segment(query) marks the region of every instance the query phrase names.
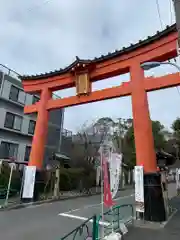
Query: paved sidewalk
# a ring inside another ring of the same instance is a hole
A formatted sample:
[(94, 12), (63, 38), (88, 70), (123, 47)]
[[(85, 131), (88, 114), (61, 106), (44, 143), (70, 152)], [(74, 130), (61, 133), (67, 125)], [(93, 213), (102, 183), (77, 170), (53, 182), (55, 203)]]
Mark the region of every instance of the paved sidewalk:
[(180, 238), (180, 197), (176, 197), (171, 200), (171, 205), (178, 210), (176, 214), (173, 216), (165, 227), (157, 230), (148, 229), (144, 228), (134, 228), (136, 227), (129, 229), (129, 230), (128, 234), (124, 236), (124, 239), (127, 240), (138, 240), (142, 239), (149, 240), (179, 240)]

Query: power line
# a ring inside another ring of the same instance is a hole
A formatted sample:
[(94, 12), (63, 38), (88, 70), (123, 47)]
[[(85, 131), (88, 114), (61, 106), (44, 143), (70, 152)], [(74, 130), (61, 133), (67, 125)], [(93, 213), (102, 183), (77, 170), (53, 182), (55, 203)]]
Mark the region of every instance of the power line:
[[(160, 23), (162, 30), (163, 28), (163, 23), (161, 18), (160, 7), (159, 2), (160, 1), (156, 0), (157, 11), (158, 13)], [(170, 21), (172, 25), (172, 19), (173, 15), (172, 8), (172, 2), (171, 1), (173, 0), (169, 0), (170, 6), (169, 4), (170, 8)], [(178, 87), (178, 85), (176, 88), (179, 96), (180, 96), (180, 91)]]
[(44, 0), (43, 2), (35, 5), (24, 10), (23, 9), (21, 14), (24, 14), (26, 12), (30, 12), (37, 9), (42, 7), (43, 6), (47, 4), (51, 1), (53, 0)]
[(163, 23), (161, 18), (160, 7), (159, 2), (160, 1), (156, 0), (156, 5), (159, 19), (161, 27), (162, 30), (163, 28)]
[(42, 6), (47, 4), (52, 0), (46, 0), (41, 3), (42, 4), (35, 5), (32, 7), (26, 10), (30, 11), (35, 9), (38, 8), (42, 7)]
[(173, 9), (172, 0), (169, 0), (170, 16), (170, 23), (172, 26), (173, 20)]
[[(180, 91), (177, 85), (176, 87), (177, 91), (180, 98)], [(176, 62), (176, 58), (174, 58), (175, 63)], [(171, 63), (171, 60), (170, 60), (167, 62)]]
[(177, 89), (177, 91), (180, 97), (180, 91), (178, 87), (176, 87)]

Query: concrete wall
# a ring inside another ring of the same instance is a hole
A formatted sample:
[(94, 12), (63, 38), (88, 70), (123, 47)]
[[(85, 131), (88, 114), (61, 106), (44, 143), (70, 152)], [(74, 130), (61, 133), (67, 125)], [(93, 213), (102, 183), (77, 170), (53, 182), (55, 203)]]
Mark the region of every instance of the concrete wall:
[[(10, 100), (9, 100), (9, 96), (11, 87), (11, 85), (13, 85), (17, 87), (21, 90), (23, 91), (23, 89), (21, 83), (16, 80), (15, 80), (7, 75), (4, 75), (4, 78), (2, 84), (1, 90), (1, 94), (0, 94), (2, 98), (7, 99), (9, 101), (10, 101), (17, 105), (22, 106), (23, 109), (24, 105), (24, 104), (17, 103)], [(33, 95), (32, 95), (25, 93), (24, 92), (25, 96), (25, 105), (28, 104), (32, 104)]]
[[(18, 89), (23, 91), (22, 87), (21, 82), (15, 79), (10, 76), (3, 74), (0, 71), (1, 75), (0, 76), (2, 80), (0, 87), (0, 143), (2, 141), (14, 143), (19, 144), (18, 149), (17, 160), (24, 161), (24, 158), (26, 146), (31, 146), (32, 140), (32, 135), (28, 134), (29, 122), (31, 120), (36, 120), (38, 114), (24, 115), (24, 109), (24, 105), (32, 104), (33, 96), (29, 94), (22, 92), (22, 96), (24, 94), (25, 99), (24, 104), (10, 100), (9, 97), (11, 85), (18, 87)], [(49, 111), (49, 118), (48, 133), (46, 145), (45, 150), (45, 162), (47, 162), (52, 152), (59, 152), (60, 150), (61, 138), (61, 134), (63, 127), (64, 110), (60, 109)], [(6, 112), (10, 112), (22, 117), (22, 123), (20, 132), (13, 129), (9, 129), (4, 127)]]
[(24, 136), (20, 134), (8, 131), (0, 130), (0, 145), (2, 141), (3, 141), (11, 143), (18, 144), (17, 161), (24, 161), (24, 158), (26, 146), (31, 146), (32, 138), (33, 137), (25, 136)]
[[(17, 158), (18, 161), (24, 161), (24, 157), (26, 148), (26, 146), (31, 146), (32, 139), (32, 135), (28, 134), (29, 123), (30, 119), (36, 120), (36, 116), (34, 115), (24, 115), (23, 110), (24, 112), (24, 104), (23, 104), (16, 102), (10, 100), (9, 97), (11, 86), (12, 84), (19, 88), (21, 90), (23, 90), (21, 84), (21, 82), (7, 75), (5, 75), (1, 73), (2, 81), (0, 91), (0, 145), (2, 141), (3, 141), (16, 144), (18, 145)], [(17, 130), (5, 128), (4, 125), (6, 116), (6, 112), (10, 112), (20, 116), (22, 117), (22, 120), (21, 131), (17, 131)], [(24, 93), (25, 95), (25, 104), (31, 104), (33, 96)]]

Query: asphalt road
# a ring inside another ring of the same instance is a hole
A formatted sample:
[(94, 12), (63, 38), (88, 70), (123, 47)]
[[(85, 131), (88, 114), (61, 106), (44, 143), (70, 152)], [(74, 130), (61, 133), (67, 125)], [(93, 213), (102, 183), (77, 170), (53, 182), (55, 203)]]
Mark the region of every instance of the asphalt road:
[[(83, 220), (95, 214), (100, 214), (101, 210), (100, 197), (101, 196), (97, 195), (95, 196), (73, 199), (51, 203), (37, 206), (33, 206), (17, 210), (6, 211), (0, 212), (0, 239), (4, 240), (58, 240), (59, 239), (79, 225), (82, 224)], [(130, 204), (134, 203), (133, 190), (125, 190), (118, 193), (116, 201), (117, 204)], [(125, 210), (122, 212), (122, 216), (128, 217), (130, 213), (129, 210)]]

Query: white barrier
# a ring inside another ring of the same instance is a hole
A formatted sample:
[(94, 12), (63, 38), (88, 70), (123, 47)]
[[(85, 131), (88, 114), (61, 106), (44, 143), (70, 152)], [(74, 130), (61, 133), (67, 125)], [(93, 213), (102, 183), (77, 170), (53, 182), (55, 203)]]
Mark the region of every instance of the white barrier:
[(120, 240), (122, 237), (120, 233), (113, 233), (115, 232), (112, 233), (104, 238), (104, 240)]

